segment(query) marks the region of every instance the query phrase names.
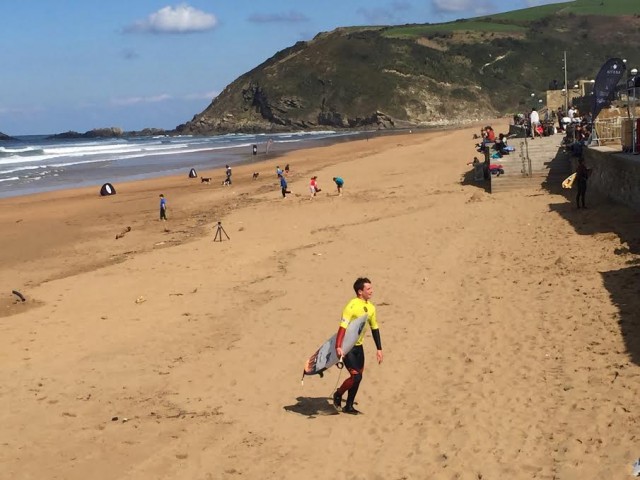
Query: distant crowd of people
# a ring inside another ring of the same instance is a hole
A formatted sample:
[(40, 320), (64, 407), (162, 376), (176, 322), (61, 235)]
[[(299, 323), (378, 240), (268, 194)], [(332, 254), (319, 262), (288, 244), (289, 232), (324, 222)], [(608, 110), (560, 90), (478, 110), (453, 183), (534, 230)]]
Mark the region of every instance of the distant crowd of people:
[[(279, 180), (282, 196), (285, 199), (286, 195), (292, 193), (288, 189), (288, 185), (286, 177), (289, 173), (290, 169), (288, 163), (283, 171), (280, 166), (276, 166), (276, 175)], [(319, 185), (318, 180), (318, 176), (315, 175), (310, 178), (308, 189), (309, 189), (310, 198), (316, 197), (322, 190)], [(342, 177), (333, 177), (332, 179), (336, 186), (337, 190), (338, 196), (342, 196), (342, 190), (344, 185), (344, 181)]]

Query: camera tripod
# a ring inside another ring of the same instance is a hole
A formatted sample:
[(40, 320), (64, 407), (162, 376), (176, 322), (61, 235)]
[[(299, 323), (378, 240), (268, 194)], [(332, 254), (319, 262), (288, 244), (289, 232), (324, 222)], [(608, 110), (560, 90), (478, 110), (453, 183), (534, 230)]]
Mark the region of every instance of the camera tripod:
[(214, 242), (218, 241), (222, 242), (223, 238), (222, 239), (222, 234), (224, 234), (229, 241), (231, 239), (230, 238), (222, 226), (220, 221), (217, 222), (216, 232), (214, 238)]

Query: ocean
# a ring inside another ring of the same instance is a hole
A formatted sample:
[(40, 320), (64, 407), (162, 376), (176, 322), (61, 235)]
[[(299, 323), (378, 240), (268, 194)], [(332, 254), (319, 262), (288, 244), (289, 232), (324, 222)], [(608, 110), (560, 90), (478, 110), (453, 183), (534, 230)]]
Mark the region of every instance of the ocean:
[[(223, 178), (225, 164), (234, 165), (269, 159), (288, 151), (311, 146), (358, 138), (363, 132), (339, 132), (328, 130), (324, 131), (266, 134), (231, 134), (207, 137), (187, 136), (168, 136), (136, 137), (113, 139), (47, 139), (46, 135), (17, 136), (15, 141), (0, 142), (0, 198), (4, 198), (48, 191), (96, 185), (98, 190), (103, 183), (116, 183), (171, 175), (188, 174), (192, 167), (198, 172), (205, 170), (210, 177), (210, 170), (221, 169), (219, 177)], [(258, 152), (253, 154), (254, 144)]]

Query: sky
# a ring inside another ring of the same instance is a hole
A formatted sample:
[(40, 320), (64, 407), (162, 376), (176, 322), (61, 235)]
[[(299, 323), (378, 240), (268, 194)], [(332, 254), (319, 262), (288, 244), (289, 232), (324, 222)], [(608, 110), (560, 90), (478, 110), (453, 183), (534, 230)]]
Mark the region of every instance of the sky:
[(46, 134), (73, 131), (84, 132), (96, 128), (119, 127), (127, 131), (150, 127), (172, 129), (205, 109), (216, 95), (235, 79), (297, 41), (312, 39), (316, 34), (343, 26), (376, 25), (398, 25), (410, 23), (437, 23), (559, 2), (555, 0), (192, 0), (171, 3), (166, 0), (0, 0), (0, 69), (0, 132), (10, 135)]

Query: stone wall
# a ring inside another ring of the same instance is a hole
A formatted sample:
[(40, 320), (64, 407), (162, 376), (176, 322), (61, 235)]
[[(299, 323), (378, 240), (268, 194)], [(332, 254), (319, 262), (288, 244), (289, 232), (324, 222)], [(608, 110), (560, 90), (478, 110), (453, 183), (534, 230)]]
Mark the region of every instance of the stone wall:
[(594, 147), (584, 149), (585, 165), (592, 170), (588, 184), (590, 189), (594, 189), (603, 195), (640, 211), (640, 155), (624, 154), (618, 149), (607, 147)]
[[(557, 111), (558, 107), (562, 107), (564, 110), (565, 104), (565, 96), (563, 90), (547, 90), (546, 93), (546, 104), (550, 111), (552, 110)], [(569, 105), (572, 105), (574, 99), (580, 98), (582, 93), (580, 89), (569, 89)]]

